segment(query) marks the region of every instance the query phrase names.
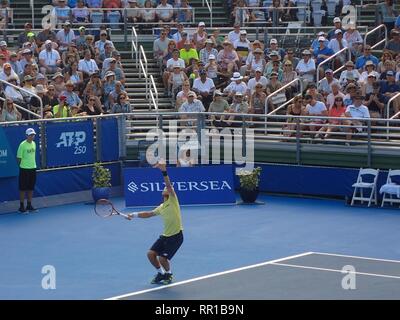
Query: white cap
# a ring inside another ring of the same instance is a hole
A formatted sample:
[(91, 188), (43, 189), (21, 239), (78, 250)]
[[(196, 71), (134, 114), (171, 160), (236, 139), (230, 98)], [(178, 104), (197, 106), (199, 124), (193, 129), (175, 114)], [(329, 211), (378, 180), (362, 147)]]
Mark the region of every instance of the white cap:
[(336, 29), (335, 32), (335, 34), (337, 34), (341, 33), (342, 35), (342, 30), (340, 29)]
[(210, 54), (208, 58), (210, 61), (210, 59), (214, 59), (215, 60), (216, 59), (215, 55), (211, 54)]
[(339, 17), (335, 17), (333, 21), (333, 23), (341, 22), (341, 19)]
[(52, 41), (48, 39), (48, 40), (45, 41), (45, 45), (53, 43), (52, 42)]
[(324, 41), (327, 39), (325, 37), (321, 36), (318, 38), (318, 41)]
[(6, 41), (0, 41), (0, 46), (7, 46), (7, 45)]
[(326, 34), (322, 31), (321, 30), (318, 34), (318, 36), (323, 36)]
[(270, 44), (274, 44), (273, 43), (277, 44), (279, 42), (277, 40), (273, 38), (273, 39), (270, 40)]
[(26, 131), (26, 135), (28, 136), (34, 134), (36, 134), (35, 130), (32, 128), (28, 128)]
[(245, 30), (241, 30), (240, 33), (240, 35), (247, 35), (247, 31)]
[(201, 26), (205, 26), (205, 23), (203, 22), (199, 22), (198, 26), (200, 27)]

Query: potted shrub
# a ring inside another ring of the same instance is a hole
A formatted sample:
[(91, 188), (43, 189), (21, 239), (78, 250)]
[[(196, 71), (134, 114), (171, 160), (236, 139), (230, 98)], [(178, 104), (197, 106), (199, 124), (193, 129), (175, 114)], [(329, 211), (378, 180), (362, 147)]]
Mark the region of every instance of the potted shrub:
[(95, 202), (100, 199), (108, 199), (110, 195), (111, 179), (111, 174), (110, 170), (104, 167), (99, 163), (95, 163), (92, 175), (93, 183), (92, 195)]
[(259, 183), (261, 171), (261, 167), (257, 167), (250, 171), (248, 170), (239, 170), (238, 175), (240, 182), (240, 190), (239, 188), (240, 195), (244, 203), (254, 203), (256, 200), (259, 193)]

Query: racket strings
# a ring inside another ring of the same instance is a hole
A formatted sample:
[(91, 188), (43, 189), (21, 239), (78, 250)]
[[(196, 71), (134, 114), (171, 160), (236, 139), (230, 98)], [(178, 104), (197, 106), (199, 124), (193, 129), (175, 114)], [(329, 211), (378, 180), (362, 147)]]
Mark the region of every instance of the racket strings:
[(103, 217), (108, 217), (112, 215), (113, 211), (113, 207), (111, 203), (105, 200), (101, 199), (100, 200), (96, 202), (95, 211), (98, 216)]

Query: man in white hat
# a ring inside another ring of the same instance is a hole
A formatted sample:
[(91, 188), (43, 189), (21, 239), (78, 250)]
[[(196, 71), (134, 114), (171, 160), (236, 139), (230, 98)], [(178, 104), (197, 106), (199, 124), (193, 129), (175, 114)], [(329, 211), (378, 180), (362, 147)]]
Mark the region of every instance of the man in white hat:
[(335, 36), (335, 31), (339, 29), (340, 30), (342, 31), (342, 34), (344, 34), (345, 30), (343, 29), (342, 24), (340, 17), (335, 17), (333, 21), (334, 27), (334, 28), (329, 31), (327, 35), (328, 40), (330, 40), (334, 38)]
[[(248, 103), (244, 100), (244, 95), (240, 92), (236, 92), (233, 98), (232, 104), (230, 106), (229, 113), (240, 113), (238, 114), (248, 113), (248, 109), (249, 109)], [(239, 120), (240, 122), (243, 118), (233, 115), (231, 115), (225, 123), (229, 126), (240, 126), (242, 125), (241, 121), (240, 123), (232, 122), (235, 120)]]
[[(334, 53), (336, 53), (343, 49), (348, 47), (348, 43), (343, 37), (343, 31), (340, 29), (336, 29), (335, 32), (335, 38), (331, 39), (328, 46), (332, 49)], [(343, 65), (347, 60), (347, 52), (344, 52), (338, 56), (334, 59), (335, 69), (336, 69)]]
[(257, 68), (255, 71), (255, 77), (251, 78), (248, 82), (247, 87), (248, 85), (247, 96), (251, 97), (250, 96), (255, 92), (255, 88), (256, 84), (260, 83), (262, 86), (264, 90), (265, 90), (268, 83), (268, 79), (264, 76), (263, 75), (262, 70), (261, 68)]
[(71, 23), (67, 20), (63, 25), (63, 29), (59, 30), (56, 35), (56, 39), (58, 43), (60, 52), (66, 51), (68, 47), (75, 39), (75, 35), (73, 30), (71, 30)]
[[(187, 101), (184, 102), (181, 106), (179, 110), (180, 113), (200, 113), (205, 111), (204, 105), (203, 105), (201, 101), (197, 99), (197, 95), (192, 91), (190, 91), (187, 96)], [(193, 117), (195, 116), (190, 116), (186, 114), (182, 114), (184, 115), (181, 115), (181, 119), (195, 118)], [(187, 121), (186, 124), (187, 125), (191, 126), (196, 124), (196, 123), (195, 119), (191, 121)]]
[(39, 60), (40, 72), (43, 74), (60, 72), (61, 70), (60, 66), (62, 62), (61, 58), (57, 50), (52, 49), (52, 41), (50, 40), (46, 40), (45, 43), (45, 49), (39, 52)]
[[(28, 211), (32, 212), (37, 210), (32, 206), (33, 191), (35, 186), (36, 180), (36, 144), (34, 140), (36, 133), (33, 128), (28, 128), (26, 131), (26, 139), (20, 143), (19, 147), (17, 151), (17, 160), (20, 168), (19, 175), (19, 187), (20, 203), (19, 212), (24, 213)], [(27, 194), (27, 204), (26, 209), (24, 204), (25, 198), (25, 194)]]
[(235, 49), (238, 54), (242, 64), (245, 64), (248, 55), (251, 47), (251, 43), (250, 42), (247, 38), (247, 31), (245, 30), (241, 30), (239, 39), (234, 42), (233, 45)]
[(316, 72), (316, 67), (315, 62), (311, 57), (311, 52), (308, 50), (304, 50), (302, 53), (302, 58), (299, 62), (296, 68), (296, 71), (300, 77), (301, 76), (306, 82), (313, 82)]
[(235, 96), (236, 93), (241, 93), (241, 94), (246, 96), (247, 91), (247, 87), (246, 83), (242, 81), (243, 77), (244, 76), (241, 76), (239, 72), (234, 72), (233, 76), (231, 79), (231, 83), (222, 91), (229, 96), (227, 97), (231, 99)]

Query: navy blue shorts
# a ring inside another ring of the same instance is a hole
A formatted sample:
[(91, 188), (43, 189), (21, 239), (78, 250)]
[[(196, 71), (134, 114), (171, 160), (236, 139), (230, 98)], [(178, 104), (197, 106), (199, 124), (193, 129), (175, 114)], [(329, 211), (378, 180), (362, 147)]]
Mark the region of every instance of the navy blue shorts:
[(19, 179), (19, 190), (22, 191), (33, 191), (35, 187), (36, 181), (36, 169), (28, 169), (20, 168)]
[(152, 246), (150, 250), (154, 251), (156, 252), (158, 256), (166, 257), (169, 261), (173, 257), (182, 244), (183, 242), (183, 234), (181, 230), (180, 232), (172, 236), (168, 237), (161, 235)]

